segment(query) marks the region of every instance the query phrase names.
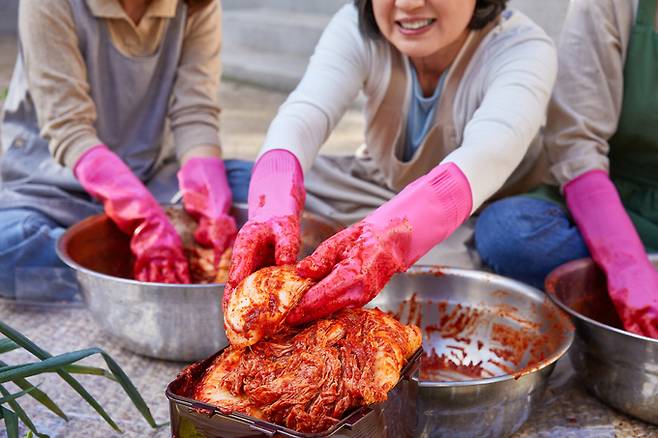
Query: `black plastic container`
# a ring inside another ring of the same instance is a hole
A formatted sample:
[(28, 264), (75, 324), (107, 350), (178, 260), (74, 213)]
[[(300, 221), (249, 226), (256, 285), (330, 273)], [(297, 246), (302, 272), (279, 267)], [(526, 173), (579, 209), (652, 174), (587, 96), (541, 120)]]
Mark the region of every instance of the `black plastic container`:
[(172, 434), (173, 438), (245, 438), (268, 437), (315, 438), (331, 437), (336, 438), (396, 438), (413, 437), (416, 420), (416, 397), (417, 385), (410, 379), (418, 368), (422, 350), (419, 349), (411, 358), (402, 371), (400, 379), (394, 388), (389, 391), (387, 400), (381, 403), (361, 408), (351, 412), (341, 421), (328, 430), (320, 433), (302, 433), (239, 413), (224, 414), (217, 408), (211, 405), (193, 400), (187, 396), (215, 357), (222, 353), (223, 349), (211, 357), (191, 365), (181, 372), (175, 380), (167, 386), (166, 395), (169, 400)]

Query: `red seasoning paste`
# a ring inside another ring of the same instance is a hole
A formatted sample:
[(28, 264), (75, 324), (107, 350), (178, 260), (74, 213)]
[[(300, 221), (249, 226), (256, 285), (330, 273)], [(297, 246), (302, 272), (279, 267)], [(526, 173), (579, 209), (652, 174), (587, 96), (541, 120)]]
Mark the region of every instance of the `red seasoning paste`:
[(418, 328), (400, 323), (378, 309), (359, 309), (343, 310), (327, 318), (316, 321), (303, 328), (297, 327), (247, 348), (228, 347), (215, 359), (195, 386), (187, 388), (188, 395), (198, 401), (216, 406), (222, 413), (239, 412), (302, 432), (312, 433), (325, 431), (334, 425), (347, 413), (359, 407), (386, 400), (388, 392), (400, 380), (400, 371), (421, 345), (421, 334)]
[[(508, 374), (518, 378), (537, 369), (547, 358), (548, 352), (555, 351), (563, 340), (565, 329), (564, 317), (557, 312), (545, 308), (547, 305), (534, 306), (532, 312), (537, 313), (539, 306), (544, 318), (549, 315), (548, 322), (543, 335), (538, 324), (521, 316), (518, 309), (506, 304), (484, 307), (473, 307), (450, 303), (446, 301), (434, 302), (419, 302), (416, 293), (400, 305), (396, 316), (404, 322), (413, 322), (422, 327), (425, 345), (421, 366), (420, 375), (422, 379), (434, 381), (459, 381), (488, 378)], [(431, 315), (429, 311), (434, 305), (438, 312), (438, 321), (427, 321), (423, 328), (420, 323), (422, 314)]]
[(493, 376), (494, 375), (482, 366), (482, 361), (475, 362), (467, 360), (465, 352), (461, 355), (451, 352), (438, 355), (433, 347), (429, 353), (425, 352), (422, 358), (420, 376), (422, 380), (441, 381), (454, 381), (476, 379), (480, 379)]

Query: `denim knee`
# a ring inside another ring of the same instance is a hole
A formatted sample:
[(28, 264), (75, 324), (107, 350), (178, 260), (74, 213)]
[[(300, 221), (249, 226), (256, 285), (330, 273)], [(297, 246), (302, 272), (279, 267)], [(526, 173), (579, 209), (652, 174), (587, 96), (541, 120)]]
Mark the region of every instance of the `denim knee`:
[[(75, 292), (76, 286), (71, 272), (58, 257), (55, 250), (57, 239), (64, 233), (64, 228), (40, 212), (30, 209), (6, 209), (0, 211), (0, 295), (13, 297), (22, 292), (35, 296), (46, 293), (59, 297), (63, 296), (60, 292), (65, 289), (67, 298)], [(57, 279), (64, 278), (66, 284), (61, 287), (57, 284), (50, 283), (51, 278)]]
[(561, 264), (574, 259), (588, 256), (588, 252), (580, 234), (564, 209), (558, 203), (522, 196), (518, 196), (505, 199), (492, 204), (484, 210), (478, 219), (475, 232), (476, 247), (483, 260), (496, 272), (525, 282), (542, 289), (545, 276), (553, 269)]
[(234, 202), (241, 203), (247, 203), (249, 184), (254, 163), (253, 161), (239, 160), (225, 160), (225, 166), (228, 180), (232, 193)]
[(57, 229), (59, 228), (63, 230), (58, 224), (38, 211), (25, 208), (19, 208), (15, 209), (10, 209), (0, 210), (0, 255), (24, 243), (37, 233), (41, 232), (58, 234)]

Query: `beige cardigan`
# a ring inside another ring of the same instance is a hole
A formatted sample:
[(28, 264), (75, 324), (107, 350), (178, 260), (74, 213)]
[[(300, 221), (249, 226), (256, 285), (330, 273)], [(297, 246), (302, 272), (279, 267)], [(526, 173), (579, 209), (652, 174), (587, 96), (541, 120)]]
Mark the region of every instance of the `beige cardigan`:
[(623, 98), (623, 72), (631, 29), (634, 23), (638, 0), (571, 0), (559, 45), (559, 72), (557, 84), (549, 108), (549, 116), (544, 139), (551, 165), (551, 174), (561, 187), (575, 177), (594, 169), (609, 170), (608, 149), (608, 141), (616, 131), (620, 115)]
[[(60, 164), (72, 166), (85, 150), (104, 141), (97, 136), (93, 123), (99, 115), (89, 92), (85, 63), (80, 52), (69, 0), (20, 0), (19, 31), (30, 94), (36, 106), (41, 136), (47, 140), (52, 154)], [(193, 147), (203, 145), (220, 146), (219, 131), (219, 114), (220, 110), (218, 94), (221, 70), (220, 56), (221, 36), (221, 6), (216, 0), (204, 8), (187, 17), (181, 58), (177, 70), (177, 76), (168, 113), (178, 156)], [(150, 55), (158, 48), (170, 19), (175, 16), (177, 4), (183, 0), (152, 0), (138, 27), (130, 20), (117, 0), (81, 0), (86, 2), (93, 15), (105, 23), (115, 48), (126, 56), (137, 57)]]
[(411, 90), (409, 60), (386, 42), (367, 39), (359, 32), (357, 12), (353, 5), (346, 5), (334, 17), (324, 32), (301, 82), (281, 107), (270, 127), (261, 153), (276, 148), (286, 148), (298, 157), (305, 171), (311, 168), (321, 146), (360, 91), (365, 94), (366, 141), (355, 157), (371, 172), (370, 179), (396, 192), (441, 162), (453, 162), (464, 172), (472, 188), (474, 210), (507, 183), (517, 183), (526, 177), (536, 165), (541, 151), (538, 132), (545, 119), (545, 111), (556, 76), (557, 61), (553, 42), (536, 24), (518, 11), (505, 10), (499, 20), (482, 30), (472, 32), (450, 70), (437, 109), (437, 120), (415, 157), (407, 164), (400, 160)]

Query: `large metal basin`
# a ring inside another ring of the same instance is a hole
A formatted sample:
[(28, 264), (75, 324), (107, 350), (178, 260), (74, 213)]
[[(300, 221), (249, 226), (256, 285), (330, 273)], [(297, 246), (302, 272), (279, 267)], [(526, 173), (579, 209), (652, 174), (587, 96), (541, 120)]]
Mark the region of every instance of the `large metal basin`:
[[(208, 284), (176, 285), (160, 283), (148, 283), (132, 280), (132, 261), (129, 245), (129, 236), (124, 235), (105, 214), (100, 214), (86, 219), (69, 228), (59, 239), (57, 249), (60, 258), (75, 271), (86, 304), (103, 330), (120, 345), (137, 353), (161, 359), (181, 361), (195, 361), (209, 356), (227, 345), (223, 324), (222, 301), (224, 284)], [(302, 255), (308, 254), (324, 240), (336, 232), (340, 227), (327, 219), (305, 212), (302, 217)], [(235, 206), (232, 213), (240, 226), (246, 221), (246, 206)]]
[[(561, 307), (571, 315), (576, 327), (576, 337), (569, 356), (575, 370), (590, 391), (605, 403), (620, 411), (648, 422), (658, 425), (658, 340), (633, 334), (624, 330), (608, 295), (605, 277), (591, 259), (581, 259), (564, 264), (553, 271), (546, 279), (546, 289), (550, 296)], [(658, 255), (653, 254), (649, 258), (658, 267)]]
[[(368, 305), (395, 313), (403, 322), (419, 324), (423, 330), (423, 346), (426, 356), (415, 379), (417, 383), (417, 437), (501, 437), (510, 435), (521, 427), (541, 398), (556, 361), (567, 351), (573, 339), (573, 326), (566, 315), (541, 292), (522, 283), (489, 273), (453, 268), (436, 268), (417, 266), (402, 274), (396, 275), (379, 295)], [(455, 365), (481, 362), (481, 367), (472, 367), (468, 372), (452, 366), (437, 370), (432, 363), (431, 349), (438, 353), (434, 358), (444, 355)], [(501, 326), (513, 337), (501, 337)], [(462, 328), (451, 333), (450, 326)], [(503, 350), (516, 353), (511, 355), (502, 353)]]

